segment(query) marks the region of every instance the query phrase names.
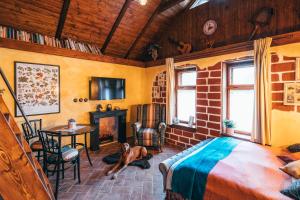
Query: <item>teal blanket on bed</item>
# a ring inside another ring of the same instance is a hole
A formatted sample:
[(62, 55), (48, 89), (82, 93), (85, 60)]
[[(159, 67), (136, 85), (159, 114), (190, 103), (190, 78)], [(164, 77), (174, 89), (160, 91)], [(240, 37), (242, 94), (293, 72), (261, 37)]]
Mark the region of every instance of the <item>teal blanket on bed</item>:
[(177, 165), (173, 171), (172, 180), (171, 187), (172, 185), (172, 191), (179, 193), (186, 199), (198, 200), (202, 200), (204, 196), (206, 185), (208, 175), (210, 172), (219, 161), (227, 157), (240, 142), (241, 141), (233, 138), (226, 137), (222, 137), (213, 140), (209, 143), (201, 150), (192, 155)]

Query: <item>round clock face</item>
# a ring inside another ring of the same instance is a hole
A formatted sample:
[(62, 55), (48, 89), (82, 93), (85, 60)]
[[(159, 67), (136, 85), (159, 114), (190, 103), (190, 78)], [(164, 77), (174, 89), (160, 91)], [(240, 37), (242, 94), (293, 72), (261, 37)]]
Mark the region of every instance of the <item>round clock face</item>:
[(217, 24), (215, 20), (210, 20), (206, 21), (203, 27), (203, 31), (205, 35), (210, 35), (214, 34), (217, 28)]

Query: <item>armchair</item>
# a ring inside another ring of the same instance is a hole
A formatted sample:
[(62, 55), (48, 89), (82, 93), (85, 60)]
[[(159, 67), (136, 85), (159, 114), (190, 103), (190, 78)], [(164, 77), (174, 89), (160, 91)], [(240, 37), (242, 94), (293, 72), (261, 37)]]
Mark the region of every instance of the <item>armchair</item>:
[(135, 118), (133, 125), (132, 123), (133, 135), (136, 146), (137, 145), (148, 147), (153, 147), (158, 148), (161, 153), (162, 149), (162, 148), (164, 144), (166, 127), (165, 118), (165, 105), (157, 104), (143, 104), (145, 105), (140, 105), (136, 106), (136, 120)]

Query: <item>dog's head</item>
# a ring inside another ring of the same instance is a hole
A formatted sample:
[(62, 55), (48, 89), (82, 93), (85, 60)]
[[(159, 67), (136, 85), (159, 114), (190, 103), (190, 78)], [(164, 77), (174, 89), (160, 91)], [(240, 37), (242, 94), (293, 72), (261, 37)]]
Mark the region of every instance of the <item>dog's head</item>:
[(122, 143), (121, 146), (121, 153), (126, 153), (130, 151), (130, 145), (127, 143)]

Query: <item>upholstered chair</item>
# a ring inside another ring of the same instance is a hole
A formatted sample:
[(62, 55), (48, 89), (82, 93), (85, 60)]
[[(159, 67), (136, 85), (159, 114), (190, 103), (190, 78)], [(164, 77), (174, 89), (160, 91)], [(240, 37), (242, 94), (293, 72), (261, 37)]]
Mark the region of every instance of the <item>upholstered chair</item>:
[(135, 141), (135, 145), (158, 148), (161, 153), (164, 144), (166, 127), (165, 118), (165, 105), (159, 104), (145, 104), (141, 105), (134, 106), (133, 111), (136, 115), (135, 116), (136, 119), (132, 125), (134, 141)]

